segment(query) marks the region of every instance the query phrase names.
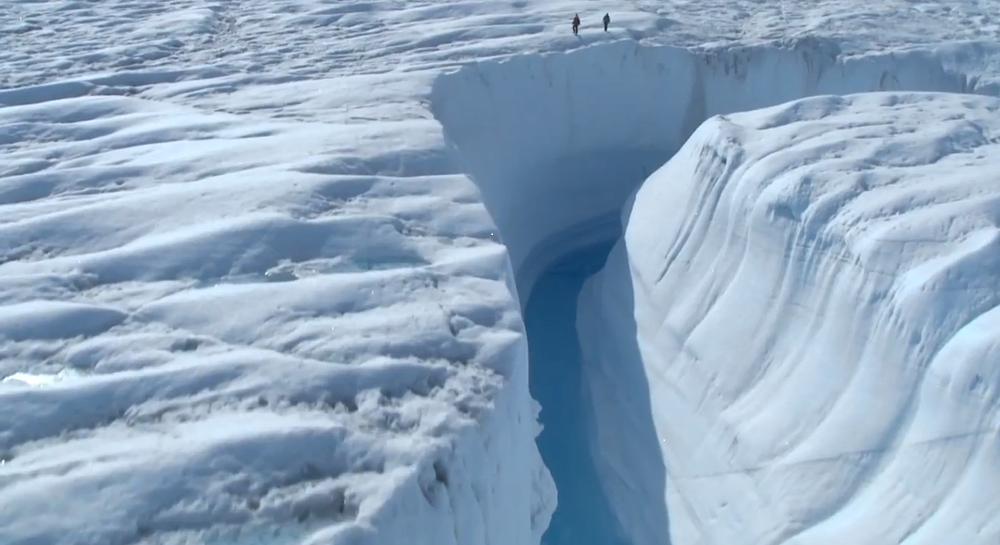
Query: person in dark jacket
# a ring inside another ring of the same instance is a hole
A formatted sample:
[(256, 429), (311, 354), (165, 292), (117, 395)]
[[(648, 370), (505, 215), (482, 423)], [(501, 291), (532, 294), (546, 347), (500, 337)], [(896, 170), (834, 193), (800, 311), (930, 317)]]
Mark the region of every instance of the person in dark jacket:
[(572, 26), (573, 34), (577, 36), (578, 32), (580, 24), (580, 19), (577, 13), (575, 15), (572, 21)]
[(607, 32), (611, 20), (609, 15), (610, 14), (606, 13), (603, 18), (604, 31)]

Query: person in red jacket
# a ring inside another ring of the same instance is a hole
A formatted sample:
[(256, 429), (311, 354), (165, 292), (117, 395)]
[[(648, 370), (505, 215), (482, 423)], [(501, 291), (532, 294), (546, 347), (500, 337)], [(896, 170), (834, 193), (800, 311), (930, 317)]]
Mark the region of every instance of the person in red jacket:
[(573, 34), (577, 36), (578, 32), (580, 24), (580, 19), (577, 13), (575, 15), (572, 22), (572, 26)]

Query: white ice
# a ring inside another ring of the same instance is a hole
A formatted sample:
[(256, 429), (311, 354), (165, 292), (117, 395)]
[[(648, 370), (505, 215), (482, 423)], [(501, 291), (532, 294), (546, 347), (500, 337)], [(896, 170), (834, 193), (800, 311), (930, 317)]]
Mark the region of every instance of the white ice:
[[(0, 544), (144, 544), (653, 544), (996, 543), (1000, 537), (1000, 359), (997, 346), (1000, 101), (983, 95), (1000, 95), (1000, 13), (987, 2), (609, 2), (358, 2), (311, 0), (7, 1), (0, 10)], [(575, 11), (585, 19), (580, 37), (568, 33)], [(606, 10), (613, 16), (607, 34), (596, 23)]]

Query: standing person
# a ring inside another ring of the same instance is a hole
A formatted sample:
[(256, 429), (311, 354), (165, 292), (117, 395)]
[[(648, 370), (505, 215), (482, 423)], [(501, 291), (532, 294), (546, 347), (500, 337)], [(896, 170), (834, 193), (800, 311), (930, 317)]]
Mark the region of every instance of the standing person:
[(609, 15), (610, 14), (606, 13), (603, 18), (604, 31), (606, 32), (608, 31), (608, 27), (611, 20)]
[(572, 22), (572, 26), (573, 34), (577, 36), (578, 32), (580, 24), (580, 19), (577, 13), (575, 15)]

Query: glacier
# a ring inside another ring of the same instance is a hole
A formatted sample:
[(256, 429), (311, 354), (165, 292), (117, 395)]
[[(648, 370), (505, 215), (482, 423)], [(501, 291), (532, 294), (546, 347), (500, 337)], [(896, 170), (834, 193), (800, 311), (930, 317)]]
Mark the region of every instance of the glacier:
[(992, 544), (998, 538), (997, 359), (994, 349), (996, 185), (997, 34), (982, 6), (775, 3), (615, 4), (611, 31), (567, 36), (565, 2), (397, 4), (175, 0), (159, 4), (114, 0), (104, 3), (14, 1), (0, 10), (0, 32), (13, 39), (0, 55), (0, 538), (9, 544), (479, 544), (940, 543)]

